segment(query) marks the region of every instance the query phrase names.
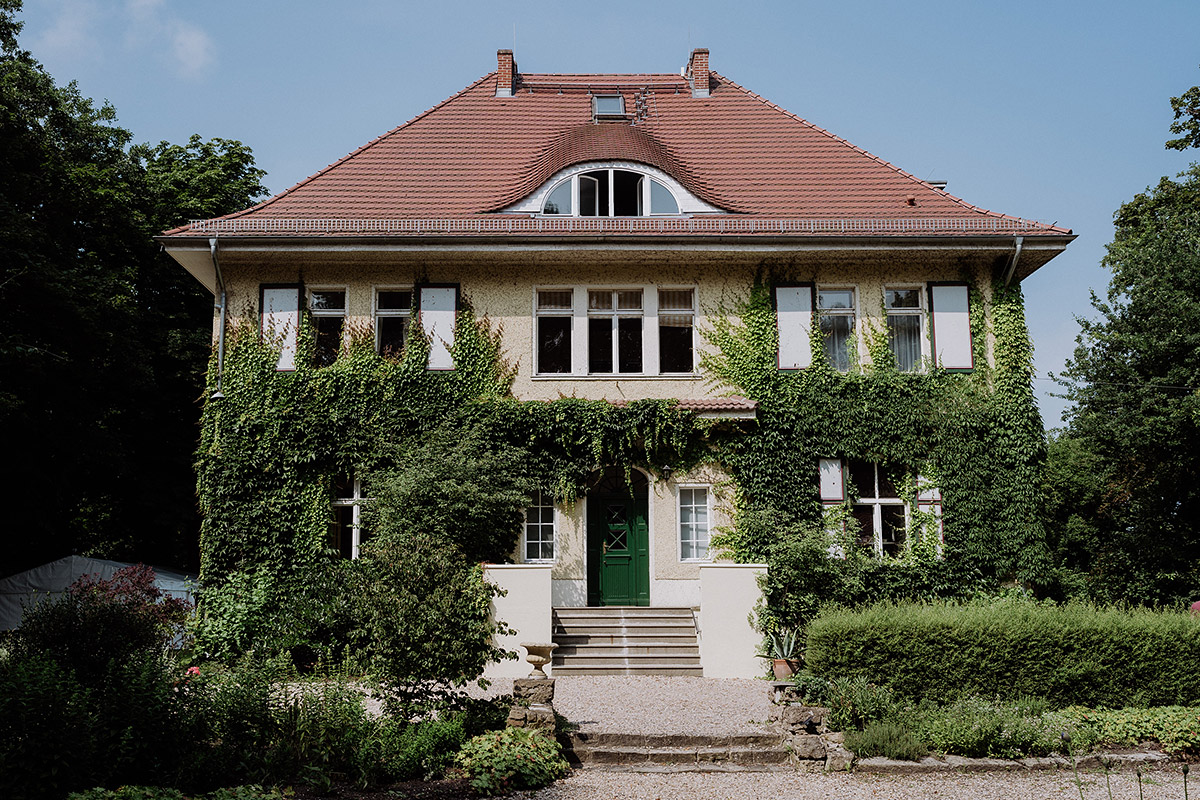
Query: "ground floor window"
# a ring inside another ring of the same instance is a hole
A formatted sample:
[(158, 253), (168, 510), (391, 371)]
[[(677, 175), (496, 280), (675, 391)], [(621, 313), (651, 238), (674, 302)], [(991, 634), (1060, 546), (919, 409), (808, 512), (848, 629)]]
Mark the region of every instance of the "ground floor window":
[(555, 558), (556, 515), (552, 496), (537, 491), (533, 499), (533, 503), (526, 509), (523, 552), (525, 562), (552, 562)]
[(707, 560), (708, 550), (710, 535), (709, 490), (707, 486), (684, 486), (679, 488), (679, 525), (680, 559), (686, 561)]
[(331, 505), (331, 517), (328, 530), (328, 539), (329, 547), (343, 558), (356, 559), (361, 555), (360, 548), (369, 538), (369, 534), (361, 526), (361, 508), (364, 498), (361, 483), (351, 475), (344, 475), (334, 481), (334, 498)]
[(856, 490), (857, 498), (852, 507), (852, 513), (860, 527), (860, 543), (877, 551), (892, 556), (900, 556), (905, 547), (908, 524), (908, 508), (885, 468), (876, 463), (863, 461), (851, 460), (849, 464), (850, 478)]

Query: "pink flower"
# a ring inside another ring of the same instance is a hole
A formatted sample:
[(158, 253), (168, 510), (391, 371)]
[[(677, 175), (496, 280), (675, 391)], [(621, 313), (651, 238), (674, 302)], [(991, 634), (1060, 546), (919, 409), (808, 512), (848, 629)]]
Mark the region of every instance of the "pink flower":
[(187, 669), (186, 674), (189, 676), (196, 676), (200, 674), (199, 668), (195, 666), (192, 666)]

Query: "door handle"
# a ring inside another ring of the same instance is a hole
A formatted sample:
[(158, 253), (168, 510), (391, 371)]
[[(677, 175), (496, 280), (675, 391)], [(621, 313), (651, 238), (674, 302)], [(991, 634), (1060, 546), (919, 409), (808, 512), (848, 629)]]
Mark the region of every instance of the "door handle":
[(608, 547), (608, 543), (603, 541), (602, 546), (602, 555), (606, 555), (607, 553)]

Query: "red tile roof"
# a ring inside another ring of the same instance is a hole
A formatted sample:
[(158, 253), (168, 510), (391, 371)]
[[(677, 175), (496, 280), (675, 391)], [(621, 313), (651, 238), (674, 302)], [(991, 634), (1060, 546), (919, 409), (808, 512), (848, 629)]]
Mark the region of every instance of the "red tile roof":
[[(252, 208), (215, 221), (178, 228), (167, 235), (205, 235), (214, 230), (251, 235), (546, 233), (771, 233), (789, 235), (1013, 234), (1065, 236), (1068, 230), (981, 210), (891, 165), (712, 72), (710, 97), (694, 98), (686, 78), (671, 74), (617, 75), (521, 74), (513, 97), (495, 97), (496, 73), (490, 74), (412, 120), (369, 143), (297, 185)], [(569, 218), (547, 219), (496, 213), (529, 194), (560, 169), (580, 162), (611, 159), (635, 160), (664, 170), (697, 196), (729, 213), (682, 218)], [(623, 94), (629, 121), (593, 123), (591, 93)]]

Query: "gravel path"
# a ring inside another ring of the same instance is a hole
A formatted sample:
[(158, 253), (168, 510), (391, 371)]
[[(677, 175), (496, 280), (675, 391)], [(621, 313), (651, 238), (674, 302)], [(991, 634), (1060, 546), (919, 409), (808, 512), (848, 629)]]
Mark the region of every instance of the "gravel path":
[(556, 678), (554, 706), (557, 711), (582, 730), (629, 733), (728, 735), (738, 733), (761, 733), (770, 710), (769, 683), (760, 680), (712, 679), (685, 677), (575, 676)]
[[(844, 774), (721, 773), (638, 774), (582, 770), (546, 789), (526, 796), (539, 800), (729, 800), (744, 798), (756, 800), (914, 800), (1075, 800), (1081, 796), (1072, 773), (994, 773), (974, 775), (954, 774), (910, 776), (906, 777)], [(1145, 800), (1183, 800), (1183, 780), (1176, 767), (1173, 771), (1156, 771), (1142, 778)], [(1138, 800), (1140, 794), (1133, 773), (1119, 773), (1111, 776), (1113, 800)], [(1107, 800), (1108, 795), (1103, 774), (1082, 774), (1084, 800)], [(1200, 789), (1193, 780), (1188, 790)]]

